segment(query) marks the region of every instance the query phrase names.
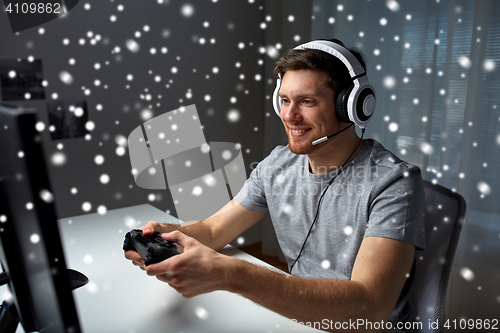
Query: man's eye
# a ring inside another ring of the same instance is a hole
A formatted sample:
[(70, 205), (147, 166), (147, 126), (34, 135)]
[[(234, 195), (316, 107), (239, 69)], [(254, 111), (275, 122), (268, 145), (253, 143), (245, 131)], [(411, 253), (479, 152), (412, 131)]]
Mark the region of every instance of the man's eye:
[(312, 105), (313, 102), (309, 100), (305, 100), (302, 102), (306, 105)]
[(282, 99), (284, 98), (281, 99), (283, 104), (289, 104), (289, 100), (287, 99)]

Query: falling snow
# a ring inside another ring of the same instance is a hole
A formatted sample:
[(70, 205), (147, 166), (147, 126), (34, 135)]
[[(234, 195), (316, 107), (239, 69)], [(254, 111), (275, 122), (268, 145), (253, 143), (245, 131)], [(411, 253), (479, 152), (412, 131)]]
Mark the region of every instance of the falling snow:
[(84, 256), (83, 259), (84, 263), (89, 264), (91, 264), (93, 261), (93, 257), (89, 254), (88, 254)]
[(240, 112), (237, 110), (230, 110), (227, 115), (228, 120), (232, 122), (237, 122), (240, 118)]
[(60, 71), (59, 77), (62, 82), (68, 85), (72, 84), (74, 80), (73, 76), (68, 72), (64, 71), (62, 71), (61, 73)]
[(386, 76), (383, 81), (383, 82), (385, 88), (390, 89), (394, 88), (396, 85), (396, 79), (392, 76)]
[(428, 143), (427, 142), (423, 142), (420, 146), (420, 148), (421, 152), (427, 155), (432, 155), (434, 151), (433, 147)]
[(91, 210), (92, 206), (89, 202), (84, 202), (82, 205), (82, 210), (86, 212), (89, 212)]
[(346, 226), (343, 231), (344, 231), (344, 234), (348, 236), (352, 235), (352, 234), (354, 230), (352, 226)]
[(66, 155), (62, 152), (57, 152), (53, 154), (52, 153), (51, 161), (54, 166), (61, 166), (65, 164), (66, 162)]
[(460, 269), (460, 274), (465, 280), (470, 281), (474, 280), (475, 276), (474, 272), (470, 269), (466, 267), (462, 267), (464, 268)]
[(201, 186), (195, 186), (192, 191), (192, 195), (197, 196), (199, 196), (203, 194), (203, 190)]
[(215, 187), (217, 185), (217, 181), (215, 177), (213, 175), (209, 174), (210, 175), (205, 175), (203, 178), (203, 182), (210, 187)]
[(472, 64), (470, 59), (468, 57), (464, 56), (460, 56), (458, 59), (459, 64), (464, 68), (466, 69), (470, 68)]
[(50, 191), (43, 189), (40, 193), (40, 197), (44, 202), (48, 203), (52, 203), (54, 201), (54, 197)]
[(30, 239), (31, 243), (35, 244), (39, 243), (40, 239), (40, 236), (37, 234), (32, 234), (30, 237)]
[(209, 315), (208, 311), (204, 308), (200, 306), (196, 306), (194, 310), (195, 315), (200, 319), (204, 320), (208, 319)]
[(92, 294), (94, 294), (98, 293), (99, 289), (98, 285), (94, 282), (90, 281), (86, 286), (85, 289)]
[(292, 205), (285, 203), (282, 207), (282, 211), (286, 214), (290, 215), (293, 211), (293, 209)]
[(494, 60), (490, 59), (486, 59), (483, 64), (483, 67), (486, 72), (491, 72), (495, 71), (496, 67), (496, 64)]
[(232, 156), (232, 154), (229, 150), (225, 150), (224, 152), (223, 150), (222, 157), (225, 160), (230, 160)]
[(35, 127), (38, 132), (40, 132), (44, 131), (45, 127), (45, 124), (42, 122), (37, 122), (35, 126)]
[(132, 229), (136, 227), (138, 224), (138, 223), (133, 217), (129, 216), (128, 216), (124, 218), (124, 224), (126, 225), (128, 229)]
[(485, 182), (483, 181), (481, 181), (477, 183), (477, 189), (484, 195), (489, 195), (491, 192), (492, 191), (490, 186)]
[(400, 6), (398, 2), (395, 0), (387, 0), (386, 3), (387, 7), (392, 11), (394, 12), (398, 12), (400, 10)]
[(99, 215), (105, 215), (107, 213), (107, 209), (104, 205), (100, 205), (99, 207), (98, 205), (97, 211)]
[(190, 17), (194, 15), (195, 10), (193, 6), (189, 4), (186, 4), (182, 6), (181, 10), (181, 14), (185, 17)]

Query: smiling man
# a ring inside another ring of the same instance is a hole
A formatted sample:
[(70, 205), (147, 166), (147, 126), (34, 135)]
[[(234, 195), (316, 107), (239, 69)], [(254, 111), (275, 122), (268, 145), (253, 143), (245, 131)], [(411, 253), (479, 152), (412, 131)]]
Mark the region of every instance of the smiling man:
[[(152, 221), (142, 228), (146, 236), (158, 230), (165, 239), (176, 242), (185, 249), (182, 254), (146, 267), (138, 254), (127, 250), (125, 256), (148, 273), (167, 283), (187, 298), (217, 290), (225, 290), (236, 293), (298, 322), (328, 331), (378, 331), (389, 328), (400, 328), (410, 313), (408, 302), (413, 280), (414, 251), (425, 247), (422, 214), (424, 196), (420, 170), (396, 157), (375, 140), (364, 140), (357, 135), (352, 122), (364, 126), (374, 108), (374, 95), (367, 83), (366, 70), (362, 57), (357, 51), (345, 49), (339, 40), (311, 42), (289, 51), (276, 62), (275, 73), (278, 77), (275, 108), (281, 119), (288, 136), (288, 146), (277, 146), (252, 172), (240, 193), (217, 214), (203, 221), (183, 227), (162, 224)], [(270, 214), (280, 246), (286, 258), (291, 275), (269, 270), (216, 252), (265, 216)]]
[(346, 132), (334, 139), (342, 144), (333, 144), (334, 140), (326, 144), (312, 145), (314, 140), (349, 127), (349, 124), (343, 123), (337, 120), (335, 114), (334, 91), (328, 82), (330, 78), (327, 72), (307, 69), (292, 69), (283, 73), (284, 77), (278, 94), (283, 104), (280, 115), (288, 136), (288, 149), (295, 154), (307, 154), (312, 169), (315, 174), (318, 167), (324, 167), (328, 171), (342, 165), (343, 159), (347, 154), (351, 154), (354, 147), (360, 146), (352, 155), (356, 155), (362, 147), (354, 129)]

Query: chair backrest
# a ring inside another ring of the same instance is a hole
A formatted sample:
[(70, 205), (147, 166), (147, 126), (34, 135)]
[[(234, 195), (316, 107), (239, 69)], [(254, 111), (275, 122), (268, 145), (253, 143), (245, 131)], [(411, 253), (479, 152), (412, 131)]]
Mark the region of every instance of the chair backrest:
[(465, 218), (466, 204), (462, 196), (440, 185), (434, 184), (428, 181), (424, 181), (425, 195), (424, 215), (425, 215), (426, 250), (422, 252), (418, 250), (415, 254), (416, 264), (414, 289), (410, 298), (410, 304), (412, 313), (407, 322), (422, 323), (422, 329), (408, 330), (418, 332), (442, 332), (444, 306), (450, 273), (462, 226)]

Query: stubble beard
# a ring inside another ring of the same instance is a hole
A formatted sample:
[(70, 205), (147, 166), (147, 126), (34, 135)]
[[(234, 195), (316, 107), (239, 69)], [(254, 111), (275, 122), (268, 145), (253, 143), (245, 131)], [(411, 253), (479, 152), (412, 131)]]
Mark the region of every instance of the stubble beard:
[(300, 143), (294, 142), (295, 140), (288, 135), (288, 143), (289, 149), (292, 153), (301, 155), (313, 153), (317, 148), (316, 146), (312, 145), (312, 142), (308, 142)]

